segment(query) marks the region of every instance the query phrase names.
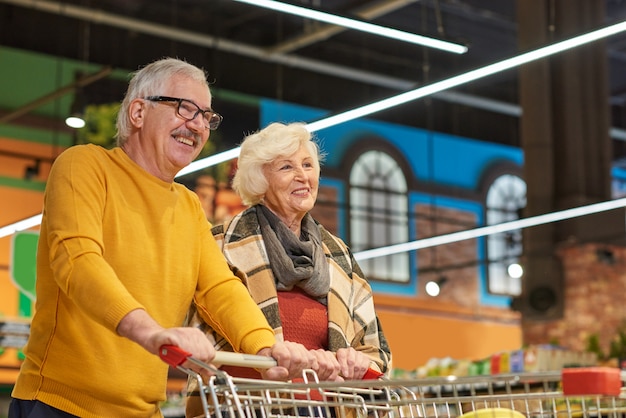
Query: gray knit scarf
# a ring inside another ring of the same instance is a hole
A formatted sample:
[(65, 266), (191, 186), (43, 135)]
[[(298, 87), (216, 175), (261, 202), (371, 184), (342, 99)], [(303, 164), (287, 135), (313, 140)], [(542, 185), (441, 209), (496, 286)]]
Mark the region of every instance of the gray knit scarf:
[(322, 245), (320, 232), (313, 218), (307, 213), (302, 221), (302, 239), (298, 238), (273, 212), (263, 205), (258, 205), (257, 215), (263, 238), (267, 250), (270, 263), (276, 282), (277, 290), (282, 291), (292, 290), (295, 285), (312, 297), (325, 304), (330, 287), (330, 278), (329, 269)]

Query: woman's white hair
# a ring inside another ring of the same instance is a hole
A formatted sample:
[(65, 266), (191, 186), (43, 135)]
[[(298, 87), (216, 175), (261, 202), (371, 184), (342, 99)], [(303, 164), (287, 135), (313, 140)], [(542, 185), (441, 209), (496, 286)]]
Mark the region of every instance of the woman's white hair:
[(117, 141), (117, 145), (121, 146), (125, 143), (131, 132), (131, 127), (130, 118), (128, 112), (130, 104), (133, 100), (150, 96), (162, 94), (163, 89), (174, 76), (184, 76), (200, 83), (205, 83), (208, 90), (209, 88), (205, 71), (191, 64), (176, 58), (164, 58), (147, 65), (134, 73), (118, 113), (116, 125), (117, 131), (116, 135)]
[(318, 145), (303, 123), (295, 123), (285, 124), (276, 122), (269, 125), (263, 129), (247, 136), (242, 143), (238, 160), (238, 168), (234, 177), (232, 187), (240, 196), (245, 205), (254, 205), (262, 201), (268, 188), (268, 183), (264, 173), (264, 167), (280, 157), (290, 156), (296, 152), (303, 146), (307, 148), (313, 158), (319, 172), (323, 156)]

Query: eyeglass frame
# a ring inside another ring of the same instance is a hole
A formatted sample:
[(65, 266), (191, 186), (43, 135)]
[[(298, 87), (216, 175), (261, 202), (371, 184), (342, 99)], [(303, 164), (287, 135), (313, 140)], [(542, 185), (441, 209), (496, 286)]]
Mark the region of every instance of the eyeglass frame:
[[(176, 114), (186, 121), (193, 121), (201, 112), (203, 115), (203, 120), (207, 122), (204, 124), (205, 128), (211, 130), (216, 130), (223, 120), (223, 116), (211, 109), (202, 109), (194, 102), (188, 99), (156, 95), (158, 96), (150, 96), (144, 97), (144, 100), (155, 102), (174, 102), (178, 103), (176, 109)], [(180, 109), (183, 102), (189, 103), (196, 107), (197, 109), (192, 117), (188, 118), (180, 113)], [(210, 120), (206, 117), (207, 113), (211, 114)]]

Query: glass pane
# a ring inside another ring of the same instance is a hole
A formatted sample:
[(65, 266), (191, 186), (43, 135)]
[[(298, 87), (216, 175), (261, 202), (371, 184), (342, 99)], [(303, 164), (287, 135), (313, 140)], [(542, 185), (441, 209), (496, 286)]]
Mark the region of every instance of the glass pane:
[[(487, 257), (489, 261), (488, 278), (488, 286), (491, 293), (517, 296), (521, 291), (521, 278), (511, 278), (506, 270), (511, 263), (517, 263), (523, 251), (522, 236), (521, 230), (515, 230), (491, 235), (487, 237)], [(519, 219), (519, 211), (526, 206), (526, 184), (520, 177), (512, 175), (502, 175), (495, 180), (488, 191), (486, 202), (487, 206), (486, 217), (487, 224), (492, 225)]]
[[(408, 241), (408, 200), (406, 194), (406, 180), (395, 160), (385, 153), (378, 151), (368, 151), (360, 156), (352, 167), (350, 175), (350, 192), (351, 206), (350, 210), (351, 230), (351, 244), (353, 251), (357, 252), (361, 250), (382, 247), (389, 245)], [(405, 282), (409, 280), (409, 258), (407, 253), (391, 255), (363, 261), (359, 263), (364, 272), (366, 277), (392, 281)]]

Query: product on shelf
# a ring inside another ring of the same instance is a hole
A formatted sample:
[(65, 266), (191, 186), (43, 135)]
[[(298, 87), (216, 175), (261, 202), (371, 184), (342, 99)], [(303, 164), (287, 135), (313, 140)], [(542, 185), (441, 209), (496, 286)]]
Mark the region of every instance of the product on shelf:
[(587, 352), (580, 352), (566, 349), (561, 346), (547, 345), (535, 345), (516, 350), (497, 352), (483, 359), (473, 360), (454, 359), (449, 357), (441, 358), (432, 358), (424, 365), (413, 371), (394, 369), (392, 377), (399, 378), (420, 378), (440, 376), (475, 376), (514, 373), (555, 371), (570, 367), (598, 366), (597, 354)]

